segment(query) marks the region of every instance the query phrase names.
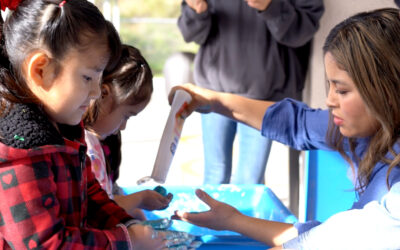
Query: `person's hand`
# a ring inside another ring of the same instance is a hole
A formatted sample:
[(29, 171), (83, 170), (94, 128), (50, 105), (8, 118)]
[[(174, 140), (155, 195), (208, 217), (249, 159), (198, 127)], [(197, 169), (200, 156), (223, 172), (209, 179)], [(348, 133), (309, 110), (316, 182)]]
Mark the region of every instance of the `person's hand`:
[(129, 215), (130, 215), (135, 219), (143, 221), (147, 219), (145, 214), (144, 214), (143, 210), (139, 208), (137, 208), (133, 209), (130, 213), (129, 211)]
[(230, 226), (230, 223), (235, 223), (235, 221), (241, 214), (238, 210), (231, 206), (225, 203), (217, 201), (210, 196), (205, 192), (199, 189), (196, 190), (196, 195), (210, 207), (209, 211), (197, 213), (191, 213), (187, 212), (175, 211), (175, 215), (172, 216), (172, 219), (176, 219), (184, 221), (203, 227), (205, 227), (216, 230), (229, 230)]
[(184, 90), (190, 94), (192, 98), (192, 100), (186, 107), (182, 112), (181, 115), (185, 117), (189, 116), (194, 110), (201, 113), (207, 113), (211, 112), (212, 99), (216, 92), (214, 91), (199, 87), (196, 86), (190, 83), (186, 83), (188, 84), (179, 85), (172, 88), (169, 94), (168, 98), (171, 105), (175, 92), (179, 89)]
[(141, 195), (141, 203), (139, 207), (143, 209), (151, 211), (154, 210), (161, 210), (167, 208), (173, 197), (172, 193), (168, 193), (165, 197), (157, 192), (153, 190), (144, 190), (139, 192)]
[(270, 4), (272, 0), (245, 0), (249, 6), (256, 9), (260, 11), (263, 11), (267, 9)]
[(166, 249), (167, 240), (165, 238), (165, 234), (161, 232), (153, 230), (152, 227), (138, 224), (134, 224), (128, 228), (129, 235), (130, 235), (133, 247), (134, 250), (157, 250)]
[(196, 13), (199, 14), (206, 11), (208, 8), (208, 4), (206, 0), (185, 0), (186, 4), (194, 10), (195, 10)]

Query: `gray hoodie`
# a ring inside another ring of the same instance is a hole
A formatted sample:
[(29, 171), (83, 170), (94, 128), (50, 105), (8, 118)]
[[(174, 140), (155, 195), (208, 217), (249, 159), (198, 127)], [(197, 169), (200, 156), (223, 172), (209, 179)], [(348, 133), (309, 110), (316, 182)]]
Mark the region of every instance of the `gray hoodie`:
[(194, 41), (200, 45), (200, 49), (195, 58), (194, 79), (197, 85), (210, 89), (242, 95), (250, 98), (277, 101), (286, 97), (300, 98), (308, 65), (311, 40), (318, 28), (320, 19), (324, 10), (322, 0), (273, 0), (267, 9), (261, 12), (248, 6), (244, 0), (208, 0), (208, 11), (198, 14), (183, 1), (181, 15), (178, 20), (178, 25), (186, 42)]

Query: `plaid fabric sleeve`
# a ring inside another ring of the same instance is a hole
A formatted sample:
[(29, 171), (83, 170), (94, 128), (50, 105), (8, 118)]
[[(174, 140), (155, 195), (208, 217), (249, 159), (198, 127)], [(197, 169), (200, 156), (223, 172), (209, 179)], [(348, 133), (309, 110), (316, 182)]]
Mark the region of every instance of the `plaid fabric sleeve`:
[(90, 167), (87, 168), (88, 184), (88, 211), (91, 211), (88, 214), (88, 223), (92, 226), (96, 228), (107, 229), (115, 227), (117, 224), (125, 222), (133, 218), (125, 212), (126, 211), (115, 203), (114, 201), (110, 199), (106, 192), (103, 190), (90, 169)]
[[(64, 157), (44, 154), (33, 157), (23, 157), (13, 161), (0, 161), (0, 168), (0, 245), (16, 249), (124, 249), (129, 249), (129, 243), (122, 227), (116, 227), (104, 230), (81, 227), (80, 211), (70, 210), (68, 208), (73, 205), (75, 200), (80, 197), (68, 192), (68, 188), (73, 187), (72, 178), (67, 170), (71, 167), (63, 161)], [(65, 171), (65, 179), (57, 178), (62, 175), (59, 171)], [(53, 166), (56, 158), (59, 165)]]

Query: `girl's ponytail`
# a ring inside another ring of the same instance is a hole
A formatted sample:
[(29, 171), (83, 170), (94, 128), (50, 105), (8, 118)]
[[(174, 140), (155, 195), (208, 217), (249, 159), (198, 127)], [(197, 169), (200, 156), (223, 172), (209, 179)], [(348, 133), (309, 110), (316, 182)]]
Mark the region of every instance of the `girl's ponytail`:
[[(18, 100), (12, 90), (11, 86), (14, 86), (15, 80), (12, 74), (10, 61), (6, 52), (4, 45), (4, 35), (3, 30), (4, 20), (0, 14), (0, 116), (5, 113), (7, 109), (10, 105), (9, 106), (10, 101), (14, 102)], [(0, 7), (3, 9), (3, 6)]]
[(0, 67), (2, 68), (4, 67), (9, 68), (9, 61), (8, 57), (5, 52), (4, 47), (4, 42), (3, 27), (4, 21), (1, 15), (0, 16)]
[(59, 63), (70, 49), (74, 48), (79, 50), (84, 49), (95, 39), (105, 43), (108, 47), (109, 53), (111, 58), (118, 58), (119, 50), (118, 41), (112, 44), (110, 43), (109, 36), (110, 29), (104, 17), (95, 5), (86, 0), (10, 0), (6, 1), (0, 1), (1, 8), (8, 8), (14, 11), (9, 14), (1, 27), (0, 64), (0, 116), (4, 113), (2, 108), (4, 104), (21, 103), (32, 103), (39, 104), (39, 101), (27, 85), (26, 76), (22, 66), (26, 58), (30, 53), (40, 50), (48, 52), (55, 66), (55, 78), (62, 69)]

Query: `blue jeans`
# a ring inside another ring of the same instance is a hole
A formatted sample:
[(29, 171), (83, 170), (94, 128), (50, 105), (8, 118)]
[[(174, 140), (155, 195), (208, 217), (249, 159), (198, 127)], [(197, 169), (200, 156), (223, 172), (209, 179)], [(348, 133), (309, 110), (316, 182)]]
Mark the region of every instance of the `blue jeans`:
[[(272, 141), (262, 136), (260, 131), (241, 123), (237, 122), (218, 114), (212, 113), (207, 114), (202, 114), (202, 128), (204, 152), (204, 184), (220, 184), (224, 183), (241, 184), (258, 184), (264, 182), (264, 176)], [(238, 164), (232, 177), (232, 165), (233, 143), (237, 133), (239, 149)]]

